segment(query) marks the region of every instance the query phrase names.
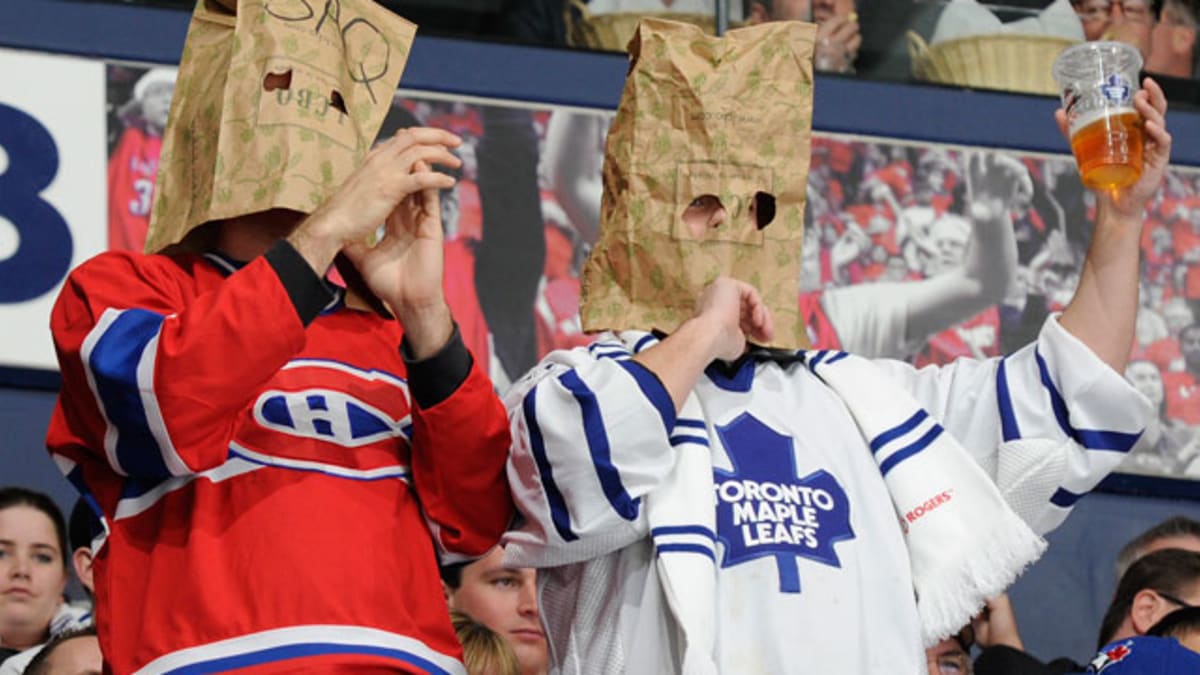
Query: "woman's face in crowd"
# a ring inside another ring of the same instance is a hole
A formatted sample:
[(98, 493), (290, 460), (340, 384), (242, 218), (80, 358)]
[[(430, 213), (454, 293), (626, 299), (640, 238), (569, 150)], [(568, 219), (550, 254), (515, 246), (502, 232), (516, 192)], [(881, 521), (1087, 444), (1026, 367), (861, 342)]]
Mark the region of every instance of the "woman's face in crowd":
[(535, 570), (529, 568), (507, 569), (503, 566), (503, 550), (497, 546), (486, 556), (463, 568), (460, 587), (450, 590), (448, 596), (450, 607), (462, 612), (499, 634), (512, 647), (524, 675), (546, 673), (548, 660), (547, 645), (538, 610)]
[(25, 636), (37, 634), (37, 643), (41, 641), (60, 603), (67, 579), (63, 556), (53, 521), (40, 510), (26, 505), (16, 505), (0, 510), (0, 638), (0, 642), (14, 645)]

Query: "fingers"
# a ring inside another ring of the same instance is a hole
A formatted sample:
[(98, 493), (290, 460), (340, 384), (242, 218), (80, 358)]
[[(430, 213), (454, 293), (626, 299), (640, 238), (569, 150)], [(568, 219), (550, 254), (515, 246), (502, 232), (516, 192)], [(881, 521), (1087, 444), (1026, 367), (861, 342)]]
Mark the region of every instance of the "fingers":
[(411, 146), (395, 156), (393, 161), (400, 166), (410, 171), (415, 171), (416, 163), (421, 162), (429, 166), (437, 165), (457, 168), (462, 165), (461, 159), (454, 155), (447, 147), (440, 145), (433, 145), (421, 144)]
[(746, 282), (736, 281), (741, 302), (740, 323), (740, 330), (751, 340), (761, 343), (770, 342), (774, 336), (773, 317), (756, 289)]
[(453, 188), (456, 182), (453, 177), (437, 171), (427, 170), (405, 175), (400, 186), (401, 190), (405, 195), (425, 190), (435, 191)]
[(1161, 88), (1152, 78), (1144, 78), (1143, 89), (1135, 94), (1134, 104), (1144, 123), (1144, 129), (1147, 139), (1147, 161), (1157, 167), (1165, 166), (1169, 158), (1172, 138), (1166, 128), (1165, 114), (1167, 109), (1167, 101)]
[(396, 152), (402, 151), (413, 145), (440, 145), (453, 148), (461, 145), (462, 139), (456, 135), (443, 129), (428, 127), (413, 127), (400, 130), (383, 145)]
[(1168, 104), (1165, 94), (1159, 84), (1151, 78), (1148, 77), (1143, 80), (1143, 89), (1148, 95), (1150, 104), (1161, 114), (1166, 115)]

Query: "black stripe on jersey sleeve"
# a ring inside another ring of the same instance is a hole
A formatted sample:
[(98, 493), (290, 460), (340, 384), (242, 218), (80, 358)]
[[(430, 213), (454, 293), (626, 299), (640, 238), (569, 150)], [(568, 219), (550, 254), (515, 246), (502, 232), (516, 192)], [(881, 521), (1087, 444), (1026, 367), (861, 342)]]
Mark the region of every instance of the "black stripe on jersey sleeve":
[(409, 390), (414, 400), (420, 408), (428, 409), (443, 401), (455, 392), (468, 376), (474, 359), (463, 341), (458, 327), (455, 322), (452, 334), (446, 344), (435, 354), (420, 360), (414, 360), (406, 336), (402, 341), (400, 352), (407, 369)]
[(265, 257), (278, 276), (304, 326), (308, 326), (335, 297), (309, 264), (287, 240), (280, 240), (267, 251)]

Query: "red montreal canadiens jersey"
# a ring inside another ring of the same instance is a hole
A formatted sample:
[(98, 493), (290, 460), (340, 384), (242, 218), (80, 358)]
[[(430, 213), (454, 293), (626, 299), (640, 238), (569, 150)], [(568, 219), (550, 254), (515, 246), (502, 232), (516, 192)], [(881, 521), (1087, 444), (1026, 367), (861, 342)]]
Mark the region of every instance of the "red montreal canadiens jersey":
[(136, 127), (129, 127), (123, 133), (120, 140), (109, 161), (109, 230), (108, 245), (110, 250), (142, 251), (145, 244), (162, 140), (159, 136), (151, 135)]
[(439, 581), (437, 554), (447, 562), (483, 553), (497, 541), (513, 513), (503, 473), (508, 441), (504, 412), (487, 379), (475, 365), (441, 402), (422, 409), (410, 395), (398, 323), (333, 303), (305, 328), (275, 267), (262, 256), (237, 271), (216, 256), (175, 258), (107, 252), (71, 273), (51, 319), (64, 381), (47, 440), (59, 468), (102, 510), (109, 534), (95, 561), (99, 638), (111, 672), (205, 672), (241, 668), (256, 672), (463, 672)]

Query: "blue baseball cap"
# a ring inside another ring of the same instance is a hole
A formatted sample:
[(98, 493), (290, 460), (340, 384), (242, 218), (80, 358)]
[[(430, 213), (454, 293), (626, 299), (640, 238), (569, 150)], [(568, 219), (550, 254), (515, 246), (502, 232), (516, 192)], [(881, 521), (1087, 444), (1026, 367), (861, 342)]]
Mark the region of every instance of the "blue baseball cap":
[(1116, 640), (1103, 647), (1084, 672), (1089, 675), (1125, 675), (1200, 674), (1200, 655), (1183, 646), (1173, 638), (1144, 636)]

